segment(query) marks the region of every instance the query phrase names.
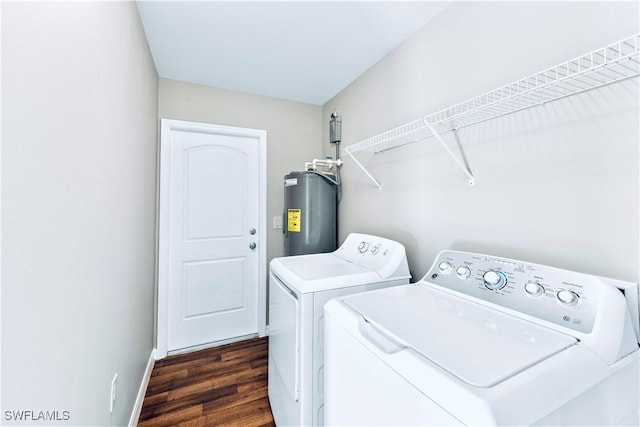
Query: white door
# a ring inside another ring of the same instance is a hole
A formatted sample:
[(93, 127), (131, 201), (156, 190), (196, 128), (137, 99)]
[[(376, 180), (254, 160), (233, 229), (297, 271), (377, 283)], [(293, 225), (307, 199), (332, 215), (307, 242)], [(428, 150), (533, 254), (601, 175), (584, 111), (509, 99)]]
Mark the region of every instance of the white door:
[(266, 250), (265, 234), (266, 218), (263, 184), (265, 178), (263, 156), (266, 152), (266, 131), (185, 122), (162, 119), (161, 134), (160, 226), (159, 253), (158, 348), (161, 357), (168, 352), (220, 342), (226, 342), (242, 337), (264, 333), (265, 316), (264, 301)]

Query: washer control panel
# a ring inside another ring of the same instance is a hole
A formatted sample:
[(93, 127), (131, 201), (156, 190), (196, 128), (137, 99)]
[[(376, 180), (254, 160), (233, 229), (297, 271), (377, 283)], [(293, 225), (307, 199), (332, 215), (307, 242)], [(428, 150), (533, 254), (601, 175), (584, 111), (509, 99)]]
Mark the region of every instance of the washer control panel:
[(596, 277), (584, 274), (516, 260), (471, 253), (454, 251), (442, 251), (427, 274), (421, 281), (457, 292), (568, 328), (584, 333), (590, 333), (593, 328), (597, 307), (598, 288), (606, 285)]

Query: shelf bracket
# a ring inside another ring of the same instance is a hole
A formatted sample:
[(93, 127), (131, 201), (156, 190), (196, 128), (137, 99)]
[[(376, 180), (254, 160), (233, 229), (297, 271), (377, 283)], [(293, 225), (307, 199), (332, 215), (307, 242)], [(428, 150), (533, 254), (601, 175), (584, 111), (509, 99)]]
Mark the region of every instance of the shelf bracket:
[(381, 192), (382, 188), (380, 184), (365, 168), (355, 157), (350, 151), (347, 146), (345, 150), (345, 152), (360, 168), (373, 182), (377, 187), (379, 192)]
[(464, 164), (460, 161), (447, 145), (441, 137), (432, 126), (432, 125), (425, 120), (425, 125), (440, 144), (453, 159), (456, 163), (466, 175), (468, 179), (469, 186), (473, 186), (475, 183), (474, 177)]

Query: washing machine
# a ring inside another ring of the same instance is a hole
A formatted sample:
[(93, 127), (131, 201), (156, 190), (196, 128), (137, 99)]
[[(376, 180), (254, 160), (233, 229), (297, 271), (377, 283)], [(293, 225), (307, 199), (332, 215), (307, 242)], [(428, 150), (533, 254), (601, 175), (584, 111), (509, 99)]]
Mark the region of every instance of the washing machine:
[(638, 285), (506, 258), (450, 250), (441, 252), (425, 277), (417, 283), (334, 299), (325, 305), (325, 425), (582, 425), (638, 425), (640, 395)]
[(276, 426), (301, 426), (324, 425), (323, 412), (324, 375), (323, 348), (324, 339), (323, 306), (329, 299), (349, 294), (410, 283), (410, 276), (404, 246), (398, 242), (371, 235), (351, 233), (335, 252), (276, 258), (270, 262), (269, 299), (268, 395)]

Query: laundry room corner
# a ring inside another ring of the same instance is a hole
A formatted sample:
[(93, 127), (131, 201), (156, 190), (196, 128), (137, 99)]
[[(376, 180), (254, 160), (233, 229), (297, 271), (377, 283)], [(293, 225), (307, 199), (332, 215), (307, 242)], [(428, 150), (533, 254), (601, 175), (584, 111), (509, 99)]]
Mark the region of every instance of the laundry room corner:
[[(638, 2), (454, 2), (425, 26), (323, 106), (323, 117), (326, 122), (337, 108), (343, 120), (343, 198), (339, 208), (342, 239), (348, 230), (379, 234), (405, 243), (413, 277), (420, 277), (426, 272), (427, 264), (443, 248), (509, 255), (574, 270), (634, 281), (639, 281), (639, 104), (637, 79), (630, 79), (442, 134), (442, 142), (433, 136), (374, 154), (363, 150), (350, 156), (347, 152), (357, 144), (372, 140), (441, 110), (639, 33)], [(335, 148), (327, 143), (329, 129), (324, 129), (324, 153), (329, 156)], [(381, 185), (380, 191), (356, 161)], [(474, 182), (471, 187), (465, 171), (473, 174)]]
[(640, 2), (636, 0), (439, 0), (395, 1), (210, 0), (40, 1), (0, 0), (0, 425), (129, 426), (150, 427), (232, 425), (247, 427), (448, 425), (640, 425)]

